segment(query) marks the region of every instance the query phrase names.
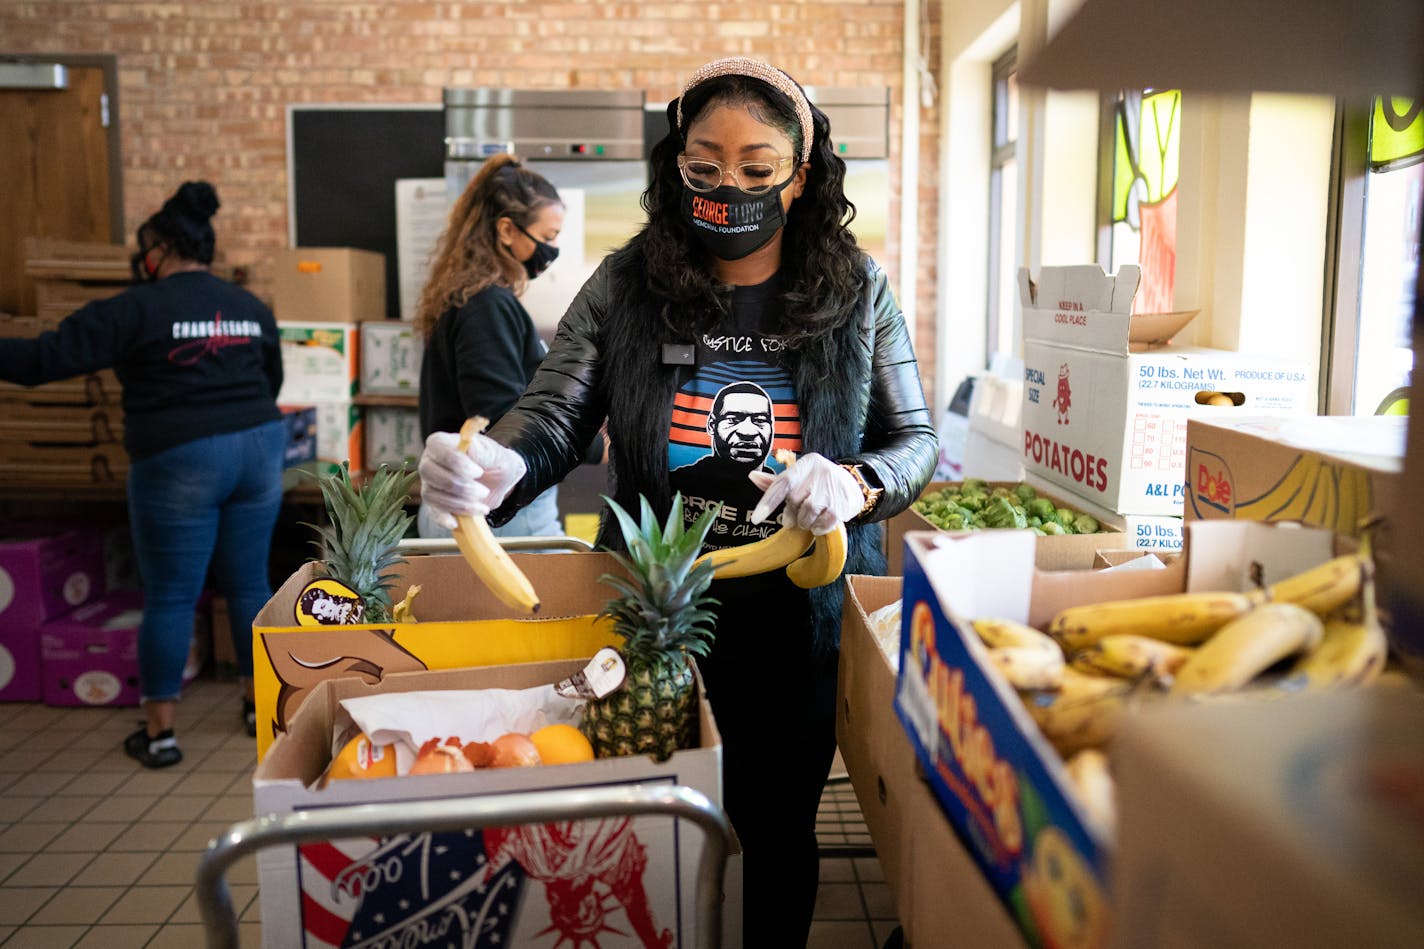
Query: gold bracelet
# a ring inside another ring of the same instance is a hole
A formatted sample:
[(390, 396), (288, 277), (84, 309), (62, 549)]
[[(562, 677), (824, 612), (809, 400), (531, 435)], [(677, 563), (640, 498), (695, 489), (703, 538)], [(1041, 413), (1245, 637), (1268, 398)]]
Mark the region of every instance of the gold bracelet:
[(863, 475), (860, 464), (843, 463), (839, 465), (851, 474), (859, 487), (864, 499), (863, 508), (857, 513), (856, 517), (862, 517), (870, 512), (875, 507), (884, 491), (882, 487), (872, 487)]

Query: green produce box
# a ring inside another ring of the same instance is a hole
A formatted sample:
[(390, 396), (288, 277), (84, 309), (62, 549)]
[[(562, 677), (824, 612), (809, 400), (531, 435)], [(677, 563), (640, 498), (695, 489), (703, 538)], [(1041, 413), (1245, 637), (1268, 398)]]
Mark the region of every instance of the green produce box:
[[(1100, 522), (1100, 533), (1037, 537), (1036, 564), (1041, 569), (1063, 569), (1072, 564), (1091, 561), (1093, 553), (1098, 550), (1132, 548), (1135, 539), (1117, 526)], [(909, 531), (935, 530), (940, 529), (911, 507), (886, 521), (887, 576), (903, 575), (904, 549), (904, 535)], [(1042, 488), (1039, 484), (1030, 482), (1038, 496), (1053, 501), (1056, 506), (1086, 512), (1086, 506), (1081, 502)], [(930, 482), (920, 497), (938, 493), (941, 489), (959, 487), (964, 482)], [(1011, 489), (1022, 482), (987, 481), (990, 488), (1002, 487)]]

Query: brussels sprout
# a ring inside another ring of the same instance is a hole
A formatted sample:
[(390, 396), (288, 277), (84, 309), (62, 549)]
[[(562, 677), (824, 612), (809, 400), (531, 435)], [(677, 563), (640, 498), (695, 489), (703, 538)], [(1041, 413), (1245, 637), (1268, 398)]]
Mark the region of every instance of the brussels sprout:
[(1062, 525), (1054, 521), (1045, 521), (1041, 527), (1041, 533), (1050, 536), (1062, 536), (1066, 533)]
[(978, 512), (983, 510), (988, 501), (987, 495), (973, 494), (962, 494), (958, 505), (973, 512)]
[(1076, 516), (1076, 512), (1066, 507), (1060, 507), (1056, 509), (1057, 519), (1061, 524), (1067, 526), (1072, 524)]
[(1013, 493), (1026, 507), (1027, 503), (1037, 498), (1036, 490), (1031, 486), (1025, 483), (1019, 483), (1013, 489)]
[(1073, 526), (1076, 533), (1083, 534), (1091, 534), (1099, 531), (1099, 524), (1094, 518), (1086, 514), (1079, 514), (1074, 519)]
[(974, 478), (967, 478), (960, 483), (960, 492), (964, 494), (987, 494), (989, 490), (988, 483), (982, 479)]
[(1039, 516), (1033, 515), (1027, 517), (1027, 525), (1031, 528), (1038, 528), (1042, 526), (1043, 522)]
[(1025, 514), (1031, 517), (1037, 517), (1044, 521), (1056, 517), (1056, 510), (1052, 501), (1045, 498), (1033, 498), (1026, 501), (1024, 505)]

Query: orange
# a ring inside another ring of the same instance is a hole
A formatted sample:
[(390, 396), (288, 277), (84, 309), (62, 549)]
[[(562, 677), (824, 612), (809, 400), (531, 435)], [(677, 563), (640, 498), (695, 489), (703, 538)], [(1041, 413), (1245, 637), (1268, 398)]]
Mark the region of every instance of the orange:
[(592, 761), (595, 757), (589, 740), (576, 727), (566, 724), (551, 724), (534, 731), (530, 736), (535, 745), (544, 764), (556, 764)]
[(359, 779), (396, 776), (396, 759), (394, 746), (374, 746), (363, 732), (349, 741), (332, 761), (328, 774), (329, 779)]

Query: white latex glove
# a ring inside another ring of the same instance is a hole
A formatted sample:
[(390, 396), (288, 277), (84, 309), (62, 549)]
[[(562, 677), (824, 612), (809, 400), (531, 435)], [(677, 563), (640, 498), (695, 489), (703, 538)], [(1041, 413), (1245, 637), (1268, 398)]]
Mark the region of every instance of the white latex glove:
[(418, 465), (422, 502), (437, 525), (450, 530), (456, 526), (455, 515), (486, 515), (500, 504), (526, 473), (527, 467), (521, 456), (484, 435), (474, 435), (467, 452), (459, 451), (459, 435), (451, 432), (434, 432), (428, 437)]
[(778, 475), (753, 470), (748, 477), (765, 492), (750, 516), (752, 523), (761, 524), (784, 501), (785, 506), (780, 517), (782, 526), (806, 528), (816, 535), (828, 534), (837, 525), (857, 516), (864, 505), (864, 497), (857, 482), (849, 472), (820, 454), (809, 453), (799, 457)]

